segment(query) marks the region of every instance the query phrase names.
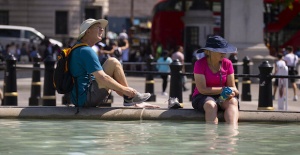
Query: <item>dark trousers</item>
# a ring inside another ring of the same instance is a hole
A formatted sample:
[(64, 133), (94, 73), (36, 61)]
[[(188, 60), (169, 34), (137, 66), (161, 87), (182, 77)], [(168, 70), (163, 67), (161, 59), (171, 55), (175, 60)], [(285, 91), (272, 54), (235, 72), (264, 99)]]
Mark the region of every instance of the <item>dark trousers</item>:
[(168, 81), (168, 75), (161, 75), (162, 80), (163, 80), (162, 84), (162, 88), (163, 92), (165, 92), (167, 87)]

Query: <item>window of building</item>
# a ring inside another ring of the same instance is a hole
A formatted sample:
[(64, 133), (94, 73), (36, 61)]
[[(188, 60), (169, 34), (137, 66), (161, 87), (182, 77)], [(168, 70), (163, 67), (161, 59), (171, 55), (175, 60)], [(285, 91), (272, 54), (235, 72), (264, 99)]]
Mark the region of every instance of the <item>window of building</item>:
[(58, 34), (68, 34), (68, 12), (66, 11), (56, 11), (55, 18), (55, 33)]
[(3, 25), (9, 25), (9, 13), (10, 12), (1, 10), (0, 13), (0, 24)]
[(186, 35), (187, 33), (186, 42), (190, 45), (198, 45), (199, 43), (199, 36), (198, 38), (199, 34), (199, 28), (194, 26), (187, 26), (186, 29)]
[(96, 19), (98, 19), (102, 17), (102, 7), (88, 7), (90, 8), (85, 8), (85, 19), (91, 18)]

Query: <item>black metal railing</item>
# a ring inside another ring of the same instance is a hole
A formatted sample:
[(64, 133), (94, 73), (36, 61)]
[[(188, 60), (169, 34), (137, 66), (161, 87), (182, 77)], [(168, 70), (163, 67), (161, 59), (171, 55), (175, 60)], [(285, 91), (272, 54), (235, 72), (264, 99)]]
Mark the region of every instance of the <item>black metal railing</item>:
[[(52, 80), (55, 63), (55, 60), (50, 56), (44, 60), (45, 68), (40, 68), (41, 58), (37, 56), (37, 57), (33, 59), (33, 67), (16, 67), (16, 59), (13, 55), (9, 55), (6, 60), (6, 62), (2, 65), (4, 69), (4, 98), (2, 104), (4, 106), (18, 106), (18, 95), (16, 83), (16, 70), (32, 70), (32, 78), (31, 95), (29, 98), (29, 106), (56, 106), (56, 100), (55, 91)], [(248, 59), (244, 59), (244, 63), (242, 64), (234, 63), (234, 65), (243, 65), (243, 74), (235, 74), (235, 79), (241, 78), (243, 79), (242, 83), (241, 100), (244, 101), (251, 101), (251, 92), (250, 87), (251, 83), (250, 78), (259, 78), (259, 91), (258, 110), (269, 110), (273, 108), (272, 89), (272, 78), (292, 78), (299, 79), (300, 76), (296, 75), (291, 76), (287, 75), (272, 75), (273, 68), (268, 61), (263, 61), (259, 68), (259, 74), (250, 74), (249, 65), (250, 64)], [(153, 65), (158, 64), (150, 60), (145, 63), (141, 63), (146, 66), (146, 71), (137, 71), (125, 70), (124, 72), (127, 74), (133, 74), (146, 75), (145, 92), (151, 93), (150, 101), (156, 101), (156, 97), (154, 92), (154, 88), (155, 82), (153, 76), (160, 75), (171, 75), (170, 90), (169, 97), (177, 97), (180, 103), (182, 103), (182, 76), (186, 76), (192, 79), (192, 87), (195, 88), (195, 83), (192, 72), (182, 73), (182, 69), (183, 65), (177, 60), (174, 60), (170, 65), (171, 73), (164, 72), (160, 72), (153, 70)], [(41, 96), (41, 71), (44, 71), (43, 96)], [(193, 93), (193, 88), (191, 91), (190, 100)], [(188, 65), (192, 65), (192, 63)]]

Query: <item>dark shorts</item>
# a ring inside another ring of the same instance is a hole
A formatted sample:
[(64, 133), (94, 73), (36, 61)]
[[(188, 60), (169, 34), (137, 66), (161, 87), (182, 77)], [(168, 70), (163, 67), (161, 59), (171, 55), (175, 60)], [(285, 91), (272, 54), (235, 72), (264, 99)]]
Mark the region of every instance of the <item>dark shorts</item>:
[[(288, 66), (288, 75), (296, 75), (294, 71), (294, 67), (292, 67)], [(289, 78), (290, 82), (293, 83), (295, 82), (295, 78)]]
[[(193, 108), (202, 112), (206, 112), (204, 111), (204, 107), (203, 107), (205, 103), (206, 102), (210, 100), (214, 101), (215, 103), (220, 95), (211, 95), (211, 96), (200, 94), (198, 94), (192, 98), (192, 104)], [(218, 108), (218, 111), (225, 111), (219, 106), (221, 105), (217, 104)]]
[(104, 88), (98, 88), (98, 85), (96, 81), (94, 79), (91, 85), (87, 94), (87, 100), (84, 106), (87, 107), (95, 107), (101, 104), (106, 103), (109, 96), (109, 91)]

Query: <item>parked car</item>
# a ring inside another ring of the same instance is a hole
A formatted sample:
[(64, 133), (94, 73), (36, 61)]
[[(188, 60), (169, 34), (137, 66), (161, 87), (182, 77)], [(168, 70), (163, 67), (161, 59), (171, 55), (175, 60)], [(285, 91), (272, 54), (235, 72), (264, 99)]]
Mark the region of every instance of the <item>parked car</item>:
[[(6, 45), (11, 43), (13, 42), (20, 45), (23, 43), (21, 42), (25, 42), (29, 43), (32, 39), (32, 41), (35, 45), (39, 44), (45, 39), (45, 35), (42, 34), (42, 33), (31, 27), (22, 26), (4, 25), (0, 25), (0, 41), (2, 45)], [(63, 47), (63, 45), (60, 41), (53, 39), (49, 38), (50, 43), (54, 45), (58, 45), (59, 47)]]

